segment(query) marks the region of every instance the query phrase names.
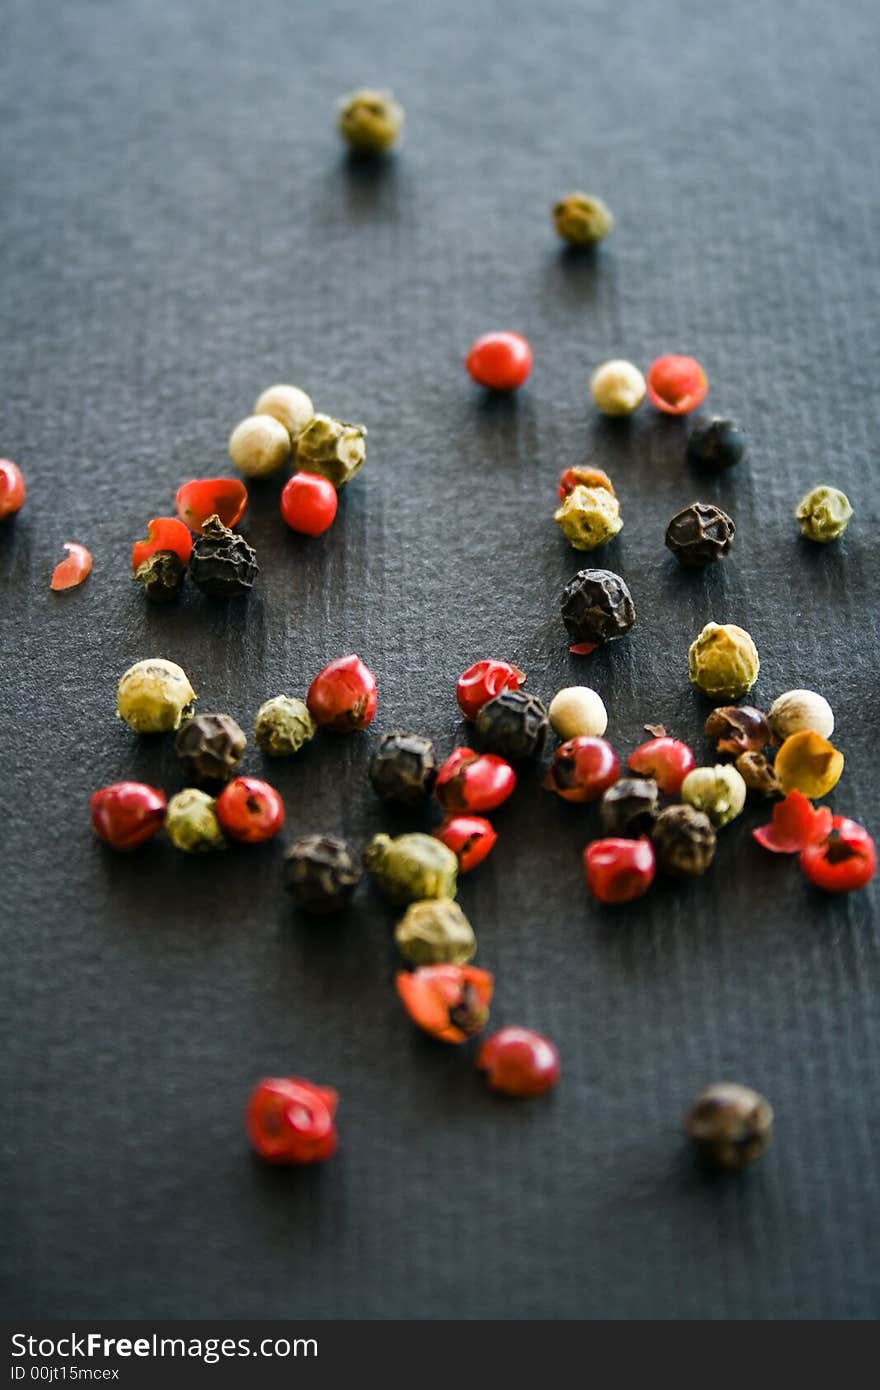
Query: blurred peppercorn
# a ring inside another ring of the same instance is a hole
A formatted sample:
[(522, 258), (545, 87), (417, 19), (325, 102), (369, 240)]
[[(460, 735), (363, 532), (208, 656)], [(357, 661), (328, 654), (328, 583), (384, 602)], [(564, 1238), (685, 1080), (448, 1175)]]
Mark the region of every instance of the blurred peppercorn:
[(715, 832), (708, 816), (687, 804), (669, 806), (658, 814), (651, 832), (658, 865), (664, 873), (674, 877), (693, 877), (701, 875), (709, 866), (714, 856), (716, 841)]
[(306, 912), (320, 915), (338, 912), (346, 907), (353, 892), (362, 877), (362, 868), (354, 852), (346, 841), (330, 835), (311, 834), (300, 838), (291, 845), (285, 855), (285, 883), (297, 907)]
[(759, 752), (774, 740), (768, 719), (759, 709), (747, 706), (723, 706), (712, 711), (706, 720), (705, 733), (715, 744), (718, 752), (736, 756), (749, 751)]
[(719, 1083), (705, 1088), (695, 1099), (684, 1118), (685, 1131), (703, 1159), (716, 1167), (738, 1170), (750, 1165), (764, 1153), (770, 1142), (773, 1118), (772, 1108), (764, 1096), (744, 1086), (733, 1083)]

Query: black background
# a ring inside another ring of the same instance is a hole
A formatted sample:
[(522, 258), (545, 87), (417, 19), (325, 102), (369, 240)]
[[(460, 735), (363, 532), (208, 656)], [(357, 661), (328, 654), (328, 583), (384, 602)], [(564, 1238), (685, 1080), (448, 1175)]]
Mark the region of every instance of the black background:
[[(293, 915), (281, 889), (281, 842), (193, 861), (158, 840), (129, 858), (104, 850), (88, 829), (89, 791), (124, 776), (179, 786), (170, 739), (136, 739), (113, 717), (116, 679), (134, 659), (161, 654), (184, 664), (205, 711), (229, 710), (246, 728), (268, 694), (299, 693), (328, 658), (356, 649), (379, 677), (380, 712), (367, 735), (323, 738), (268, 773), (286, 796), (288, 837), (319, 829), (352, 837), (417, 825), (376, 805), (363, 774), (378, 731), (402, 725), (432, 734), (445, 754), (463, 735), (452, 692), (459, 671), (484, 654), (516, 660), (542, 697), (577, 680), (598, 686), (610, 710), (609, 736), (625, 754), (654, 720), (709, 754), (700, 732), (708, 706), (687, 684), (686, 646), (709, 618), (747, 626), (763, 658), (756, 703), (799, 685), (829, 697), (848, 766), (830, 804), (876, 826), (877, 449), (877, 27), (870, 3), (524, 3), (46, 3), (6, 0), (3, 25), (0, 447), (28, 476), (27, 509), (2, 528), (3, 1058), (4, 1307), (15, 1315), (85, 1317), (871, 1317), (879, 1310), (877, 938), (874, 889), (836, 901), (810, 890), (793, 861), (764, 854), (749, 837), (758, 809), (724, 832), (711, 876), (612, 911), (586, 899), (578, 853), (596, 830), (595, 810), (557, 803), (530, 771), (497, 819), (499, 848), (459, 893), (498, 985), (493, 1021), (538, 1026), (558, 1042), (565, 1078), (551, 1098), (519, 1105), (489, 1095), (464, 1050), (436, 1046), (410, 1026), (393, 994), (393, 912), (366, 886), (347, 920), (311, 926)], [(187, 477), (229, 471), (224, 441), (261, 388), (279, 379), (301, 383), (324, 410), (369, 425), (368, 461), (324, 539), (296, 539), (277, 515), (278, 479), (253, 488), (246, 528), (263, 568), (250, 602), (222, 607), (190, 593), (175, 612), (148, 607), (128, 576), (129, 545)], [(590, 458), (614, 476), (626, 527), (598, 560), (628, 577), (640, 615), (631, 637), (582, 661), (568, 655), (557, 595), (581, 563), (551, 521), (559, 468)], [(688, 425), (644, 409), (630, 423), (599, 420), (585, 385), (597, 361), (679, 350), (698, 355), (712, 381), (711, 407), (738, 415), (752, 439), (751, 461), (722, 482), (693, 475), (682, 458)], [(340, 1089), (340, 1155), (318, 1171), (272, 1172), (251, 1159), (241, 1129), (241, 1103), (256, 1076), (292, 1071)], [(695, 1170), (679, 1136), (680, 1115), (695, 1089), (719, 1077), (755, 1084), (777, 1107), (776, 1146), (742, 1179), (710, 1180)], [(335, 97), (357, 84), (391, 85), (409, 113), (398, 156), (365, 168), (346, 161), (334, 130)], [(661, 545), (668, 516), (695, 497), (722, 503), (739, 525), (732, 558), (705, 575), (683, 573)], [(516, 399), (485, 399), (460, 366), (469, 340), (492, 326), (524, 331), (536, 351), (533, 377)], [(594, 257), (560, 250), (547, 211), (558, 194), (579, 185), (606, 197), (619, 222)], [(843, 486), (857, 511), (843, 544), (810, 548), (791, 519), (801, 493), (821, 480)], [(95, 573), (78, 592), (51, 595), (47, 581), (67, 539), (91, 546)]]

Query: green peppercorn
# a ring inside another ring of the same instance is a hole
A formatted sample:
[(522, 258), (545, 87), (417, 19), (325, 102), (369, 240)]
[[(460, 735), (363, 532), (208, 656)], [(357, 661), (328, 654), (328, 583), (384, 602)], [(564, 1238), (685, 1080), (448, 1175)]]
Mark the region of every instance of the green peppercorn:
[(568, 493), (554, 514), (554, 518), (572, 547), (579, 550), (591, 550), (607, 542), (620, 532), (623, 526), (618, 500), (615, 495), (603, 487), (589, 488), (579, 484)]
[(262, 752), (273, 757), (287, 757), (297, 753), (303, 745), (317, 733), (317, 726), (304, 702), (299, 699), (279, 694), (263, 703), (257, 713), (254, 729), (255, 741)]
[(765, 1097), (750, 1088), (734, 1083), (719, 1083), (707, 1087), (696, 1097), (684, 1118), (685, 1132), (703, 1159), (717, 1167), (733, 1170), (743, 1169), (758, 1159), (765, 1151), (771, 1140), (773, 1117), (772, 1107)]
[(709, 697), (718, 700), (735, 700), (745, 695), (756, 682), (760, 667), (758, 653), (752, 638), (744, 629), (733, 624), (718, 624), (711, 622), (706, 624), (689, 649), (688, 657), (690, 681)]
[(766, 799), (783, 795), (783, 789), (772, 765), (763, 753), (755, 751), (747, 751), (736, 758), (735, 765), (743, 779), (749, 792)]
[(543, 746), (549, 726), (548, 712), (540, 698), (521, 690), (508, 690), (502, 691), (480, 709), (475, 725), (475, 731), (481, 748), (509, 761), (515, 761), (537, 755)]
[(719, 764), (713, 767), (697, 767), (685, 776), (681, 789), (682, 801), (707, 815), (716, 829), (721, 827), (742, 813), (746, 799), (746, 784), (740, 773), (731, 764)]
[(666, 528), (665, 543), (683, 567), (693, 569), (702, 568), (708, 564), (720, 560), (729, 553), (735, 533), (735, 524), (729, 515), (713, 504), (694, 502), (674, 515)]
[(391, 92), (371, 89), (359, 89), (341, 98), (338, 104), (338, 129), (343, 138), (355, 152), (362, 154), (373, 154), (385, 151), (395, 144), (401, 132), (405, 116), (404, 111)]
[(472, 928), (460, 906), (452, 900), (442, 898), (413, 902), (395, 929), (395, 940), (403, 956), (414, 965), (449, 963), (464, 964), (470, 961), (476, 953), (476, 939)]
[[(203, 592), (214, 597), (231, 598), (247, 595), (259, 571), (254, 550), (242, 537), (223, 525), (218, 516), (213, 515), (203, 523), (202, 532), (195, 541), (189, 562), (189, 573), (193, 583)], [(272, 417), (266, 416), (261, 418), (269, 421)]]
[(290, 846), (285, 855), (285, 883), (299, 909), (319, 916), (341, 911), (345, 908), (362, 876), (362, 868), (350, 846), (342, 839), (329, 835), (312, 834), (300, 838)]
[(347, 424), (319, 412), (297, 437), (294, 446), (294, 463), (296, 469), (317, 474), (326, 478), (339, 490), (355, 476), (364, 463), (366, 428), (360, 425)]
[(379, 887), (392, 902), (403, 904), (424, 899), (455, 898), (458, 862), (454, 853), (433, 836), (418, 832), (402, 834), (393, 840), (386, 834), (376, 834), (365, 852), (364, 861)]
[(688, 804), (670, 806), (660, 812), (655, 820), (651, 834), (658, 865), (667, 874), (674, 877), (695, 877), (705, 872), (714, 857), (716, 842), (715, 832), (707, 815)]
[(383, 800), (406, 805), (417, 805), (430, 794), (436, 776), (437, 766), (433, 743), (421, 736), (400, 731), (393, 731), (383, 735), (369, 765), (369, 778), (375, 791)]
[(186, 568), (174, 551), (157, 551), (139, 565), (133, 576), (133, 580), (143, 586), (146, 597), (155, 602), (164, 603), (170, 602), (178, 597), (185, 577)]
[(827, 543), (843, 536), (854, 510), (844, 492), (830, 486), (822, 485), (814, 488), (803, 497), (797, 507), (795, 516), (805, 537), (815, 542)]
[(202, 853), (225, 848), (227, 844), (216, 811), (216, 800), (204, 792), (194, 788), (185, 788), (172, 797), (168, 803), (164, 828), (175, 847), (187, 853)]
[(246, 745), (246, 736), (233, 718), (225, 714), (200, 714), (184, 722), (178, 732), (175, 743), (175, 750), (185, 775), (191, 781), (228, 781), (235, 773), (242, 759)]
[(589, 246), (597, 243), (609, 235), (614, 225), (613, 215), (605, 203), (599, 198), (576, 191), (560, 199), (553, 207), (553, 218), (558, 235), (564, 240), (575, 246)]
[(194, 704), (196, 697), (184, 670), (174, 662), (160, 658), (138, 661), (124, 673), (119, 682), (117, 694), (117, 714), (135, 733), (152, 733), (167, 732), (177, 729)]
[(606, 790), (600, 804), (600, 816), (604, 835), (609, 837), (636, 838), (649, 834), (658, 814), (658, 786), (652, 778), (623, 778)]

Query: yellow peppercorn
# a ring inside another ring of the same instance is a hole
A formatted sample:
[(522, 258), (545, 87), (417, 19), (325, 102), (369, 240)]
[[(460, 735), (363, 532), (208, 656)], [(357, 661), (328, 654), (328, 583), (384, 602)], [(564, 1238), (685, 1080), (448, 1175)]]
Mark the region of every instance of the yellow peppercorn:
[(827, 740), (812, 730), (803, 730), (789, 736), (782, 744), (776, 756), (774, 768), (777, 777), (785, 793), (796, 790), (813, 799), (827, 795), (839, 781), (844, 765), (844, 756)]
[(404, 111), (391, 92), (368, 89), (361, 89), (341, 98), (338, 104), (338, 128), (343, 138), (355, 152), (364, 154), (379, 153), (388, 149), (398, 140), (404, 121)]
[(735, 700), (745, 695), (756, 682), (760, 666), (757, 649), (749, 633), (737, 625), (707, 623), (688, 650), (689, 680), (710, 698), (720, 700)]
[(196, 696), (185, 672), (178, 664), (164, 658), (153, 658), (137, 662), (125, 671), (118, 684), (117, 699), (117, 715), (135, 732), (140, 734), (169, 732), (179, 728), (185, 714), (190, 713)]
[(315, 413), (311, 398), (298, 387), (285, 384), (276, 384), (266, 389), (258, 398), (254, 407), (254, 415), (267, 415), (275, 418), (285, 427), (292, 438), (296, 437), (311, 421)]
[(610, 234), (614, 224), (614, 218), (609, 208), (601, 199), (581, 192), (572, 192), (558, 201), (553, 208), (553, 217), (557, 232), (561, 238), (573, 245), (588, 246), (597, 243)]
[(261, 477), (276, 472), (290, 457), (291, 439), (287, 428), (271, 414), (256, 414), (243, 419), (229, 436), (228, 449), (231, 461), (247, 477)]
[(574, 549), (591, 550), (611, 539), (622, 530), (623, 523), (616, 496), (603, 487), (589, 488), (578, 484), (564, 499), (553, 516)]

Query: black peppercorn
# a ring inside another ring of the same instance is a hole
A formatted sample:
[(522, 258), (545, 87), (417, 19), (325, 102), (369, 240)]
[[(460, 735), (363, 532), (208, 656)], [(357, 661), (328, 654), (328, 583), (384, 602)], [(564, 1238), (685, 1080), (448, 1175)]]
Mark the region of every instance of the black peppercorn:
[(521, 690), (504, 690), (482, 707), (476, 721), (475, 730), (479, 744), (483, 749), (509, 761), (514, 761), (533, 756), (541, 750), (549, 727), (549, 719), (546, 707), (538, 697)]
[(139, 565), (133, 576), (134, 581), (143, 585), (145, 595), (153, 601), (162, 603), (172, 601), (178, 597), (185, 576), (186, 568), (174, 551), (157, 551)]
[(669, 522), (664, 541), (683, 567), (695, 569), (719, 560), (729, 553), (735, 533), (735, 524), (730, 516), (713, 504), (694, 502), (676, 514)]
[(747, 446), (746, 437), (740, 427), (730, 419), (714, 418), (702, 424), (697, 425), (691, 434), (687, 446), (687, 455), (690, 462), (704, 468), (720, 471), (739, 463), (745, 457)]
[(316, 914), (328, 914), (343, 910), (348, 904), (350, 898), (362, 875), (362, 867), (356, 855), (344, 840), (328, 835), (307, 835), (294, 842), (285, 854), (285, 883), (300, 910)]
[(745, 781), (748, 791), (767, 799), (783, 795), (783, 789), (772, 765), (762, 752), (748, 751), (736, 758), (735, 766)]
[(770, 1143), (773, 1119), (772, 1107), (765, 1097), (750, 1088), (734, 1083), (719, 1083), (705, 1088), (695, 1099), (684, 1118), (685, 1132), (703, 1159), (716, 1167), (737, 1170), (747, 1167), (763, 1154)]
[(216, 597), (230, 598), (246, 594), (252, 586), (259, 569), (254, 551), (244, 538), (225, 527), (217, 516), (211, 516), (203, 524), (203, 534), (195, 540), (189, 563), (191, 581), (203, 592)]
[(416, 805), (430, 794), (435, 779), (437, 767), (433, 744), (427, 739), (418, 735), (399, 731), (393, 731), (383, 735), (369, 765), (369, 778), (375, 791), (383, 800), (409, 805)]
[(646, 778), (624, 778), (607, 789), (600, 804), (600, 812), (603, 834), (612, 837), (637, 838), (650, 833), (658, 812), (658, 787), (654, 780)]
[(563, 591), (561, 606), (562, 619), (568, 632), (574, 643), (596, 645), (622, 637), (630, 630), (635, 621), (635, 609), (630, 591), (624, 580), (612, 571), (599, 569), (585, 569), (576, 574)]
[(736, 756), (749, 751), (759, 752), (773, 740), (768, 718), (760, 711), (753, 707), (724, 706), (713, 710), (706, 720), (705, 733), (714, 742), (719, 753), (726, 753)]
[(669, 806), (658, 814), (651, 832), (658, 865), (664, 872), (673, 877), (696, 877), (706, 871), (714, 856), (716, 841), (715, 832), (707, 815), (686, 804)]
[(246, 736), (234, 719), (227, 714), (199, 714), (183, 723), (176, 737), (175, 750), (188, 782), (213, 781), (228, 781), (235, 773), (241, 761), (246, 745)]

